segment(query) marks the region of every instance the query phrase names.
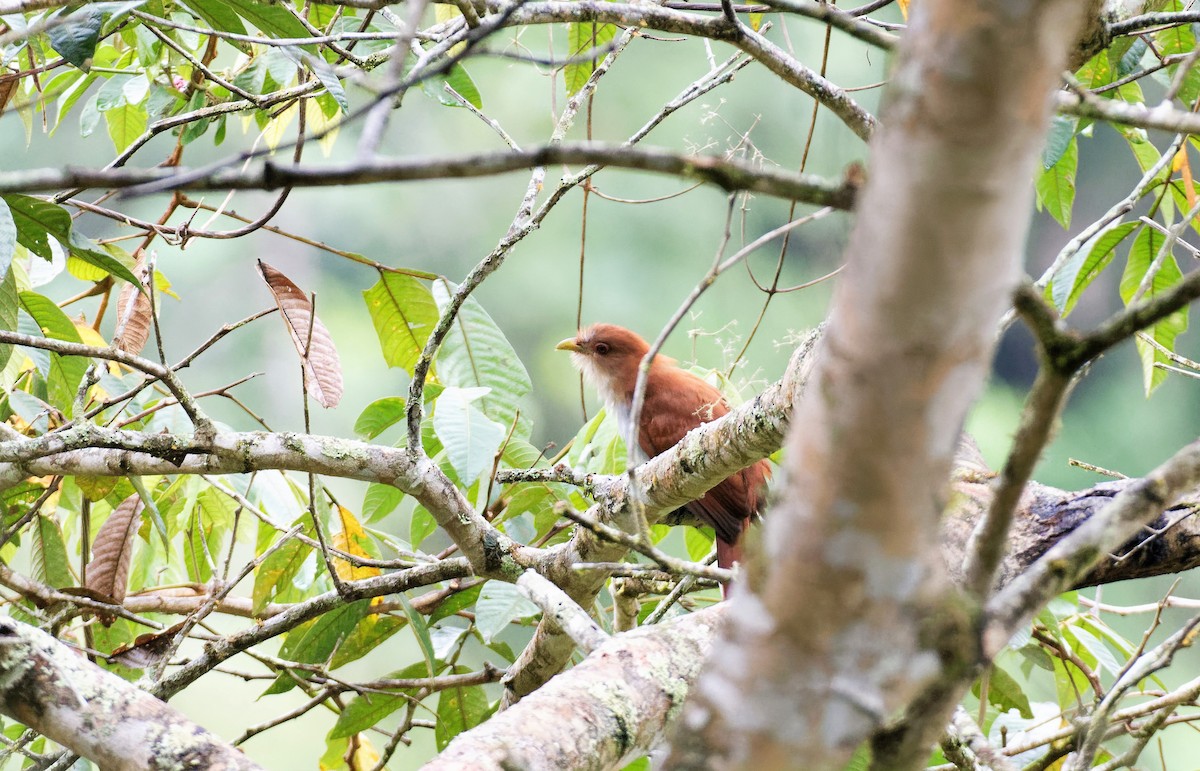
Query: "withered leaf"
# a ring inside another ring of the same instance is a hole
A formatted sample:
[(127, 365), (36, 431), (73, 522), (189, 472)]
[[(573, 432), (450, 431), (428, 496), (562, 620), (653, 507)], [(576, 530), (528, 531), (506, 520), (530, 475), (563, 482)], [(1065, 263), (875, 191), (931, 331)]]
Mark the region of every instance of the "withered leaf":
[(118, 664), (134, 669), (143, 669), (159, 662), (169, 653), (174, 636), (182, 629), (186, 620), (160, 632), (138, 635), (132, 643), (120, 646), (107, 657), (108, 662)]
[(92, 544), (92, 558), (87, 566), (85, 587), (115, 604), (120, 604), (125, 600), (134, 537), (140, 523), (140, 513), (144, 505), (136, 493), (124, 500), (101, 526)]
[(148, 291), (144, 290), (150, 280), (148, 267), (144, 258), (140, 254), (134, 273), (142, 284), (140, 288), (128, 283), (124, 283), (120, 292), (117, 307), (118, 328), (121, 332), (113, 342), (114, 347), (128, 353), (139, 354), (148, 340), (152, 322), (152, 306)]
[(281, 272), (260, 260), (258, 264), (259, 272), (270, 289), (283, 317), (291, 337), (305, 367), (308, 394), (324, 407), (331, 408), (337, 405), (343, 393), (343, 378), (338, 355), (330, 334), (319, 318), (314, 316), (312, 303), (304, 292)]

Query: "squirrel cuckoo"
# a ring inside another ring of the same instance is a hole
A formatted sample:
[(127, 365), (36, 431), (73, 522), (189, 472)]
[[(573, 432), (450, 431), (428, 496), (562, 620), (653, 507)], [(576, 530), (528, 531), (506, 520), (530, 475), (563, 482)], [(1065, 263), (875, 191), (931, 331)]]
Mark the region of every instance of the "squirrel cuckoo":
[[(639, 420), (638, 443), (645, 458), (655, 457), (676, 444), (693, 428), (727, 414), (730, 408), (720, 391), (699, 377), (677, 367), (671, 359), (657, 354), (651, 363)], [(604, 400), (610, 413), (615, 415), (623, 437), (628, 435), (631, 408), (640, 363), (649, 350), (647, 342), (633, 331), (611, 324), (596, 324), (579, 331), (576, 337), (561, 341), (556, 348), (572, 352), (573, 363)], [(763, 460), (730, 476), (684, 509), (715, 530), (718, 565), (725, 568), (742, 559), (741, 539), (753, 516), (762, 510), (766, 496), (766, 482), (770, 475), (769, 463)]]

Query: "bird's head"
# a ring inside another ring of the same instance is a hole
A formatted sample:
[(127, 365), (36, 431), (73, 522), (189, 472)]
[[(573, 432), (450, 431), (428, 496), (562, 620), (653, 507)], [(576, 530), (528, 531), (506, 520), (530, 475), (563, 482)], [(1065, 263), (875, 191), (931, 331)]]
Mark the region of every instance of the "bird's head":
[(649, 346), (643, 338), (632, 331), (616, 325), (601, 323), (581, 329), (575, 337), (564, 340), (557, 344), (556, 349), (571, 352), (573, 364), (582, 371), (586, 379), (610, 402), (628, 401), (634, 387), (640, 362), (649, 350)]

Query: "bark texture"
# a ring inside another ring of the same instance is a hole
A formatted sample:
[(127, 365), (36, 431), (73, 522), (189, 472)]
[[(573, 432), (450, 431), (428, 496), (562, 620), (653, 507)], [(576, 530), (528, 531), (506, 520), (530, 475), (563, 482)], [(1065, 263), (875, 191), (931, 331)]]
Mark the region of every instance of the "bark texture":
[(560, 771), (564, 769), (602, 769), (619, 767), (622, 760), (645, 753), (663, 740), (665, 731), (681, 709), (683, 701), (708, 652), (715, 627), (725, 608), (718, 606), (660, 625), (636, 630), (610, 639), (578, 666), (475, 729), (458, 736), (441, 755), (425, 766), (426, 771), (499, 771), (518, 768), (527, 771)]
[[(974, 661), (973, 614), (948, 581), (936, 544), (948, 477), (963, 418), (988, 375), (996, 327), (1017, 279), (1031, 208), (1031, 178), (1050, 114), (1050, 95), (1083, 22), (1083, 0), (1032, 2), (930, 0), (916, 5), (871, 152), (870, 177), (863, 192), (812, 387), (798, 406), (788, 442), (788, 483), (768, 522), (759, 583), (753, 592), (736, 592), (712, 660), (688, 706), (668, 767), (840, 769), (861, 742), (938, 678), (965, 678), (966, 661)], [(926, 718), (940, 729), (948, 713)]]
[(259, 769), (246, 756), (188, 719), (157, 698), (93, 664), (80, 654), (39, 630), (10, 618), (0, 618), (0, 711), (99, 765), (105, 771), (163, 771), (181, 769), (209, 769), (223, 771)]

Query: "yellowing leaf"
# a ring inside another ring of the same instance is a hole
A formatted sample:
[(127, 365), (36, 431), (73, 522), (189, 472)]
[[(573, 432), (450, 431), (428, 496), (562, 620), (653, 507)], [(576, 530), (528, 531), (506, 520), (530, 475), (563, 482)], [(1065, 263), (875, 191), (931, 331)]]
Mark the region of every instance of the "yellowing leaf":
[[(338, 505), (337, 510), (342, 529), (332, 537), (332, 546), (341, 551), (359, 557), (370, 558), (370, 554), (366, 549), (366, 545), (369, 541), (366, 533), (358, 519), (345, 507)], [(338, 576), (344, 580), (356, 580), (380, 575), (380, 568), (368, 566), (355, 566), (345, 559), (334, 557), (333, 564)]]

